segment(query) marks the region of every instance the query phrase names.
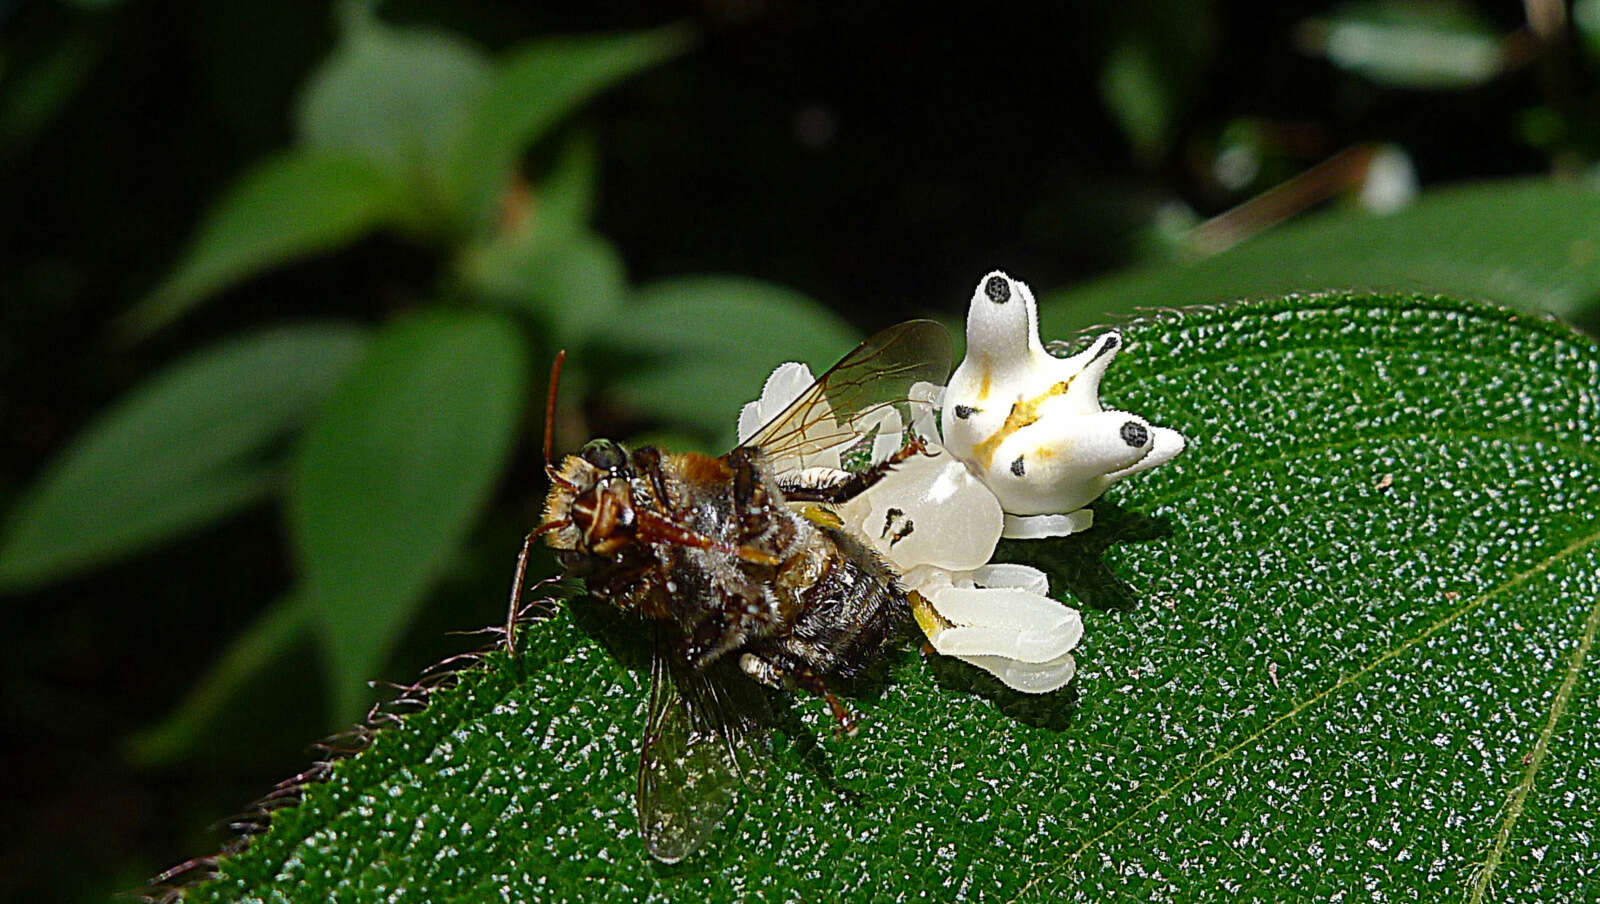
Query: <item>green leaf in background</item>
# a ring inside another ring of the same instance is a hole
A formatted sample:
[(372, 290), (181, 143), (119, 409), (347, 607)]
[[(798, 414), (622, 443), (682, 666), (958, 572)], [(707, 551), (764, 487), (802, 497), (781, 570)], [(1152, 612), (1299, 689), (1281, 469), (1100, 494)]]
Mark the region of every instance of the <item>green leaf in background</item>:
[(142, 551), (260, 500), (271, 488), (278, 469), (262, 460), (261, 452), (310, 415), (350, 370), (366, 346), (366, 333), (353, 325), (305, 324), (263, 330), (205, 349), (159, 372), (84, 430), (41, 476), (10, 513), (0, 551), (0, 587), (14, 588), (47, 582)]
[(598, 183), (598, 150), (595, 139), (589, 131), (578, 130), (564, 145), (545, 178), (537, 184), (533, 198), (532, 227), (542, 235), (555, 236), (578, 233), (584, 230), (593, 219)]
[(1600, 0), (1576, 0), (1572, 6), (1572, 17), (1576, 30), (1591, 59), (1600, 57)]
[(528, 387), (528, 361), (524, 338), (514, 323), (502, 315), (441, 310), (394, 322), (378, 336), (362, 366), (344, 383), (303, 439), (293, 470), (288, 517), (304, 580), (304, 591), (329, 658), (335, 714), (350, 719), (363, 709), (366, 687), (436, 577), (458, 548), (506, 464)]
[(69, 104), (93, 73), (101, 52), (99, 45), (86, 34), (76, 33), (66, 36), (23, 69), (14, 73), (4, 71), (4, 64), (15, 61), (0, 59), (0, 115), (0, 151), (12, 151), (28, 142)]
[(1211, 2), (1187, 0), (1130, 0), (1109, 11), (1121, 24), (1100, 68), (1099, 89), (1102, 101), (1117, 122), (1136, 154), (1147, 165), (1155, 164), (1168, 149), (1178, 117), (1200, 83), (1218, 44), (1215, 23), (1219, 17)]
[(665, 28), (641, 33), (544, 40), (512, 51), (497, 67), (488, 89), (471, 109), (450, 153), (447, 174), (451, 196), (465, 232), (481, 232), (493, 220), (500, 194), (512, 176), (518, 157), (558, 122), (603, 89), (684, 50), (689, 35), (681, 28)]
[(287, 650), (307, 631), (311, 621), (309, 607), (299, 597), (286, 597), (270, 605), (255, 621), (244, 629), (170, 713), (158, 722), (136, 733), (127, 740), (124, 749), (130, 763), (137, 768), (146, 769), (168, 767), (193, 754), (202, 736), (213, 729), (219, 714), (225, 711), (241, 688)]
[(1425, 90), (1468, 88), (1488, 81), (1506, 69), (1509, 53), (1500, 38), (1472, 7), (1450, 0), (1411, 1), (1346, 3), (1326, 19), (1311, 19), (1301, 26), (1299, 39), (1303, 49), (1325, 56), (1331, 63), (1384, 85)]
[(708, 276), (671, 279), (643, 287), (614, 323), (604, 339), (645, 363), (616, 386), (623, 399), (641, 412), (668, 422), (701, 428), (713, 437), (713, 449), (733, 446), (739, 407), (757, 398), (771, 369), (786, 361), (801, 361), (819, 375), (858, 340), (857, 333), (827, 308), (793, 290), (756, 280), (734, 277)]
[(301, 138), (309, 148), (364, 156), (431, 202), (439, 202), (444, 154), (462, 125), (464, 116), (488, 85), (493, 66), (481, 51), (454, 35), (433, 29), (390, 27), (369, 14), (353, 14), (338, 49), (311, 79), (299, 104), (298, 125)]
[(1147, 42), (1126, 37), (1113, 47), (1101, 73), (1100, 91), (1107, 108), (1115, 115), (1124, 133), (1140, 158), (1148, 162), (1158, 158), (1166, 144), (1173, 117), (1173, 104), (1160, 77), (1153, 49)]
[(559, 347), (578, 347), (598, 329), (612, 325), (628, 289), (623, 263), (612, 245), (594, 234), (579, 234), (548, 241), (529, 241), (506, 237), (470, 257), (465, 264), (466, 276), (475, 296), (486, 302), (527, 313)]
[(193, 241), (174, 271), (127, 315), (124, 327), (136, 335), (146, 335), (172, 322), (207, 297), (247, 277), (292, 260), (336, 249), (383, 225), (398, 224), (404, 217), (405, 201), (401, 188), (371, 162), (347, 155), (299, 151), (267, 159), (239, 179), (208, 211)]
[(458, 274), (474, 299), (529, 315), (555, 346), (577, 348), (583, 345), (594, 330), (610, 323), (628, 291), (624, 264), (611, 244), (588, 230), (596, 186), (597, 151), (591, 136), (579, 131), (565, 145), (546, 176), (529, 191), (525, 208), (475, 247), (467, 249), (457, 259)]
[(1058, 336), (1145, 308), (1162, 308), (1321, 289), (1435, 291), (1577, 318), (1600, 300), (1600, 191), (1540, 179), (1471, 185), (1427, 192), (1408, 208), (1383, 217), (1348, 208), (1315, 215), (1275, 229), (1221, 253), (1192, 264), (1162, 264), (1109, 277), (1041, 298), (1041, 333), (1047, 337)]
[(243, 854), (219, 861), (219, 879), (190, 890), (189, 900), (382, 901), (402, 892), (419, 900), (609, 901), (804, 900), (1182, 901), (1391, 899), (1538, 902), (1591, 898), (1600, 807), (1600, 692), (1594, 643), (1600, 627), (1600, 412), (1595, 409), (1600, 347), (1554, 323), (1438, 298), (1321, 296), (1175, 313), (1130, 326), (1107, 400), (1184, 430), (1192, 445), (1174, 464), (1113, 487), (1090, 532), (1064, 541), (1014, 545), (1056, 562), (1052, 588), (1086, 607), (1078, 677), (1065, 693), (1018, 696), (964, 664), (902, 651), (888, 683), (861, 696), (862, 735), (839, 741), (818, 701), (799, 696), (777, 734), (773, 764), (703, 851), (674, 867), (649, 860), (637, 838), (632, 802), (645, 687), (604, 645), (624, 642), (591, 607), (581, 623), (563, 613), (524, 632), (518, 669), (499, 654), (310, 790)]

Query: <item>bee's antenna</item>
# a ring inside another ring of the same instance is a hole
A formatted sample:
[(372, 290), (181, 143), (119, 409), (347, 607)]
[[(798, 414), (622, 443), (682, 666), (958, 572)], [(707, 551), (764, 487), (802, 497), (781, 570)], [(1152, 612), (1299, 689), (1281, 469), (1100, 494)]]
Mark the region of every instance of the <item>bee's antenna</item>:
[(552, 463), (553, 431), (557, 393), (561, 372), (566, 354), (566, 350), (562, 349), (557, 354), (552, 364), (545, 410), (545, 429), (543, 441), (543, 455), (546, 474), (555, 481), (555, 470)]
[[(570, 520), (562, 519), (543, 524), (526, 535), (517, 560), (509, 602), (505, 630), (505, 641), (507, 652), (514, 654), (515, 625), (520, 609), (527, 564), (535, 539), (550, 531), (569, 526)], [(543, 442), (544, 471), (548, 479), (554, 484), (575, 492), (577, 488), (561, 476), (552, 463), (553, 427), (560, 376), (567, 350), (562, 349), (556, 355), (551, 368), (545, 411), (545, 424)]]

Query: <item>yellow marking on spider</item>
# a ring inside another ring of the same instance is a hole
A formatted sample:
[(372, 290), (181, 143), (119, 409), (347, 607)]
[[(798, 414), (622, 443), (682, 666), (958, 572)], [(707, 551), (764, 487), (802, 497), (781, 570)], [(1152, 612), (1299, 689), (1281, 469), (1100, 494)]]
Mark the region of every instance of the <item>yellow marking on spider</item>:
[(809, 505), (801, 510), (801, 515), (818, 526), (835, 530), (841, 530), (845, 527), (842, 519), (832, 510), (816, 505)]
[(1047, 400), (1063, 395), (1067, 392), (1071, 381), (1061, 381), (1052, 385), (1044, 392), (1034, 398), (1013, 403), (1004, 423), (994, 434), (974, 446), (973, 453), (985, 469), (992, 467), (993, 457), (999, 446), (1012, 434), (1036, 422), (1040, 418), (1039, 410)]
[(915, 591), (906, 594), (911, 605), (914, 618), (925, 635), (931, 639), (935, 635), (946, 628), (953, 627), (953, 624), (942, 617), (921, 594)]

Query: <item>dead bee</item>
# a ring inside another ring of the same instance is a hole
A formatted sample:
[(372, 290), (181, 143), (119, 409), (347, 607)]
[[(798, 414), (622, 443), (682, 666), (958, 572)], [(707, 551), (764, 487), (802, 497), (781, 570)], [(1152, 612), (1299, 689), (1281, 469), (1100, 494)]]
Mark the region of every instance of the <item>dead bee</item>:
[(945, 329), (930, 321), (912, 321), (879, 333), (852, 351), (744, 443), (725, 455), (664, 454), (648, 446), (631, 451), (601, 438), (551, 467), (549, 427), (561, 357), (557, 357), (547, 409), (546, 466), (551, 485), (540, 526), (528, 534), (518, 560), (506, 629), (509, 644), (531, 546), (543, 536), (567, 572), (585, 577), (591, 595), (654, 626), (655, 639), (649, 705), (641, 755), (636, 803), (641, 834), (651, 855), (670, 864), (696, 850), (728, 810), (741, 772), (748, 768), (756, 723), (733, 699), (756, 689), (727, 668), (731, 661), (749, 679), (775, 688), (788, 682), (824, 698), (842, 731), (855, 734), (854, 717), (829, 689), (827, 679), (859, 675), (880, 655), (911, 609), (892, 569), (829, 508), (863, 492), (923, 447), (916, 436), (879, 462), (852, 470), (798, 467), (800, 460), (867, 441), (863, 424), (910, 424), (908, 401), (914, 383), (942, 384), (949, 372), (951, 348)]

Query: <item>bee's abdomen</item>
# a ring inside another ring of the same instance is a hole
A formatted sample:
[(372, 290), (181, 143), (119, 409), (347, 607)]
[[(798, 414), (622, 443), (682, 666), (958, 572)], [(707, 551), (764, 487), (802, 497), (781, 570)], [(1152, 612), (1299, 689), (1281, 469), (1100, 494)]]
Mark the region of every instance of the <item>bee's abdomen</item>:
[(832, 547), (823, 574), (812, 585), (797, 592), (797, 611), (788, 631), (769, 639), (770, 648), (763, 657), (789, 671), (805, 668), (819, 674), (835, 674), (850, 678), (867, 669), (889, 643), (895, 631), (910, 610), (906, 598), (896, 582), (892, 571), (865, 545), (843, 531), (821, 527)]

